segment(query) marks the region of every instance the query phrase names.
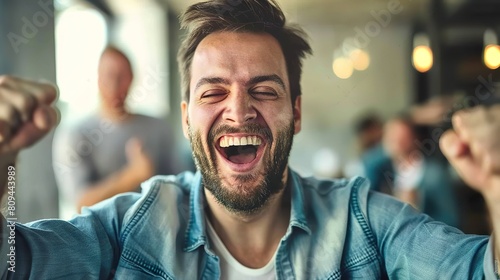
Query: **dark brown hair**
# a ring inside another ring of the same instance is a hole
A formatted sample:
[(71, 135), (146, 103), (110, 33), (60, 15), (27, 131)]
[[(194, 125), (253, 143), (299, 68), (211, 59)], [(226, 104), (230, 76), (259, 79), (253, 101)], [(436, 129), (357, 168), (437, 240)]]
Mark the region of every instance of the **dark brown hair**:
[(280, 45), (284, 55), (287, 67), (287, 72), (289, 77), (292, 102), (301, 94), (300, 81), (302, 69), (302, 60), (306, 54), (311, 54), (312, 50), (305, 38), (305, 34), (300, 27), (285, 25), (286, 20), (282, 11), (274, 0), (214, 0), (191, 5), (181, 17), (181, 28), (187, 30), (187, 36), (182, 43), (178, 55), (178, 60), (180, 68), (182, 82), (183, 100), (189, 101), (189, 85), (191, 77), (191, 65), (194, 52), (201, 41), (207, 36), (212, 33), (221, 31), (267, 33), (276, 38)]

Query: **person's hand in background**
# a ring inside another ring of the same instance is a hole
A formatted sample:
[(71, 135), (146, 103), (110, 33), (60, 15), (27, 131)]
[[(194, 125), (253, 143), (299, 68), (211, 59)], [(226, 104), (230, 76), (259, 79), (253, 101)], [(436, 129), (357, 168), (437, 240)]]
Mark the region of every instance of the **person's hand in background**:
[(90, 206), (120, 193), (135, 191), (140, 184), (155, 174), (155, 166), (150, 158), (146, 153), (139, 139), (133, 138), (132, 137), (126, 144), (125, 148), (127, 157), (127, 164), (122, 168), (85, 191), (82, 196), (77, 205), (77, 211), (80, 212), (83, 206)]
[(149, 178), (155, 174), (155, 167), (150, 157), (146, 153), (140, 140), (136, 138), (133, 138), (127, 141), (126, 148), (126, 152), (128, 164), (127, 165), (129, 171), (136, 175), (138, 181), (142, 182)]

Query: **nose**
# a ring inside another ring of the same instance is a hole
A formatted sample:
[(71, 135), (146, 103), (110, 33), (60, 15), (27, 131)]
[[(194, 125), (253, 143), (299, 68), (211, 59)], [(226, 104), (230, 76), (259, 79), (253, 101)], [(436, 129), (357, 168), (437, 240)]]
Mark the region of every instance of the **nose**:
[(257, 118), (257, 112), (254, 106), (254, 103), (252, 98), (248, 92), (241, 90), (236, 91), (238, 92), (233, 92), (230, 96), (226, 107), (223, 114), (223, 119), (229, 122), (236, 124), (242, 124)]

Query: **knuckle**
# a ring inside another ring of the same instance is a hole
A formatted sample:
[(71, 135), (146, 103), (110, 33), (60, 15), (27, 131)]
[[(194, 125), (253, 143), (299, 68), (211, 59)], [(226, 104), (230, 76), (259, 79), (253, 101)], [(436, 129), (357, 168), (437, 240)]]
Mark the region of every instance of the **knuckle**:
[(46, 102), (44, 101), (54, 100), (57, 95), (57, 90), (53, 85), (49, 84), (42, 84), (37, 90), (36, 94), (39, 96), (42, 96), (43, 101)]
[(462, 117), (460, 112), (456, 112), (458, 113), (453, 114), (452, 119), (453, 126), (456, 127), (458, 126), (460, 122)]
[(13, 120), (16, 116), (17, 115), (16, 111), (13, 106), (6, 106), (3, 108), (5, 116), (8, 120)]
[(0, 121), (1, 121), (15, 125), (17, 122), (17, 112), (14, 107), (10, 104), (2, 103), (0, 103)]
[(47, 92), (51, 98), (53, 98), (57, 97), (58, 93), (58, 91), (56, 87), (52, 85), (48, 85), (47, 88)]
[(28, 96), (24, 96), (20, 101), (20, 103), (19, 105), (21, 110), (24, 111), (28, 111), (32, 109), (35, 105), (35, 101), (33, 96), (29, 95), (26, 95)]
[(8, 75), (0, 75), (0, 85), (4, 85), (11, 81), (12, 79), (12, 77)]

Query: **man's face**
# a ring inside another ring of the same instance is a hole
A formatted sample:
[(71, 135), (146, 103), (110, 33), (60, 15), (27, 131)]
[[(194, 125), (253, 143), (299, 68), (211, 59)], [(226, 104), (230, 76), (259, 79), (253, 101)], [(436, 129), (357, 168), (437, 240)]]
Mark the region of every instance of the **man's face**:
[(384, 134), (383, 139), (384, 147), (387, 152), (392, 158), (396, 158), (408, 156), (415, 148), (414, 144), (415, 136), (411, 129), (407, 124), (402, 121), (395, 119), (397, 120), (392, 120), (387, 123), (384, 128)]
[(110, 109), (121, 109), (125, 106), (125, 102), (132, 80), (132, 71), (128, 62), (122, 55), (112, 51), (109, 51), (104, 53), (100, 61), (98, 71), (98, 85), (104, 107)]
[(217, 201), (231, 211), (239, 213), (251, 213), (260, 209), (272, 195), (283, 189), (288, 158), (294, 134), (300, 132), (300, 96), (292, 106), (285, 60), (280, 46), (276, 39), (268, 34), (225, 32), (209, 34), (198, 46), (191, 65), (190, 102), (182, 102), (183, 128), (185, 136), (190, 139), (194, 155), (198, 168), (202, 172), (205, 188), (213, 194)]

